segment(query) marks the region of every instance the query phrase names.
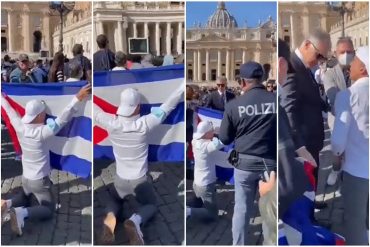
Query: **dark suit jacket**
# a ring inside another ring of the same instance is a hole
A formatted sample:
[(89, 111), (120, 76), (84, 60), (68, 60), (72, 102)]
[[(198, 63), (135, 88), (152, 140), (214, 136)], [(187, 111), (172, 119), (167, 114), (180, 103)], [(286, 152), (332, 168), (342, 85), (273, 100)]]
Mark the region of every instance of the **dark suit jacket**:
[[(224, 111), (225, 104), (221, 97), (221, 96), (217, 90), (216, 90), (209, 95), (207, 102), (206, 107), (209, 108), (221, 111)], [(235, 96), (232, 92), (226, 91), (226, 102), (228, 102), (236, 97)]]
[(324, 126), (322, 114), (323, 106), (318, 85), (314, 79), (310, 71), (304, 65), (296, 54), (292, 52), (291, 59), (291, 63), (295, 71), (293, 75), (288, 76), (287, 82), (282, 86), (281, 100), (281, 104), (284, 108), (287, 114), (292, 131), (293, 139), (297, 149), (305, 145), (310, 153), (318, 153), (323, 148), (324, 134)]
[(304, 164), (295, 158), (296, 157), (295, 148), (292, 138), (291, 133), (291, 129), (289, 125), (289, 121), (285, 111), (279, 104), (279, 115), (278, 119), (279, 125), (278, 148), (279, 146), (278, 167), (278, 178), (279, 200), (279, 218), (282, 219), (285, 213), (294, 201), (301, 197), (309, 188), (310, 183), (306, 174), (304, 170)]

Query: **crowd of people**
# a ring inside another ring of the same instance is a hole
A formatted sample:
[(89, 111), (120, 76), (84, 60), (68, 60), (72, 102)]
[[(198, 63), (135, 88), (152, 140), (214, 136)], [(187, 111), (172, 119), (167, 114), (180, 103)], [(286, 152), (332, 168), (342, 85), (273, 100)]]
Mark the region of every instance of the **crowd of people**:
[(96, 42), (99, 49), (93, 56), (94, 60), (93, 65), (89, 59), (83, 55), (84, 52), (82, 44), (75, 44), (72, 50), (73, 58), (68, 58), (60, 51), (56, 52), (53, 59), (45, 58), (32, 59), (26, 54), (21, 54), (16, 58), (12, 58), (6, 54), (2, 60), (1, 73), (1, 82), (8, 83), (28, 83), (67, 82), (86, 80), (91, 82), (92, 70), (93, 66), (95, 71), (111, 71), (147, 68), (185, 63), (183, 54), (177, 55), (175, 51), (171, 55), (156, 56), (149, 54), (142, 55), (134, 54), (126, 54), (121, 51), (113, 52), (109, 49), (109, 41), (105, 35), (101, 34), (97, 38)]
[[(187, 99), (187, 101), (191, 102), (195, 105), (201, 107), (205, 107), (217, 110), (224, 111), (224, 104), (232, 99), (236, 96), (239, 96), (243, 94), (243, 92), (240, 86), (228, 86), (227, 79), (225, 76), (220, 76), (222, 77), (217, 78), (216, 86), (211, 85), (209, 86), (203, 86), (199, 87), (195, 85), (188, 85), (188, 90), (191, 90), (191, 98)], [(276, 85), (274, 80), (269, 80), (262, 83), (269, 92), (276, 92)], [(219, 100), (217, 95), (222, 96), (223, 91), (226, 97), (223, 103)], [(220, 104), (215, 102), (221, 102)]]
[(96, 40), (99, 50), (94, 53), (94, 71), (113, 71), (126, 70), (148, 68), (162, 66), (166, 66), (176, 64), (184, 64), (184, 55), (177, 55), (175, 51), (171, 55), (155, 56), (151, 54), (140, 55), (138, 54), (126, 54), (122, 51), (118, 51), (115, 53), (109, 49), (109, 40), (105, 34), (99, 34)]
[[(320, 165), (319, 154), (324, 147), (325, 113), (327, 113), (327, 122), (331, 133), (330, 137), (332, 164), (333, 169), (326, 181), (329, 186), (335, 184), (338, 178), (341, 177), (341, 191), (344, 208), (344, 236), (347, 245), (368, 245), (369, 159), (369, 141), (368, 137), (369, 119), (369, 80), (368, 76), (369, 64), (368, 47), (359, 47), (356, 51), (350, 37), (342, 37), (336, 42), (334, 56), (328, 57), (332, 45), (329, 34), (320, 30), (316, 30), (309, 35), (294, 52), (290, 53), (289, 46), (283, 41), (279, 39), (279, 98), (280, 102), (279, 119), (279, 147), (285, 147), (279, 153), (279, 218), (284, 219), (287, 212), (297, 198), (307, 191), (308, 181), (302, 165), (297, 165), (297, 156), (310, 163), (314, 168), (313, 175), (317, 184)], [(322, 209), (328, 206), (323, 202), (315, 202), (309, 214), (297, 216), (301, 218), (307, 217), (312, 224), (323, 224), (314, 218), (314, 209)]]
[(2, 73), (1, 80), (2, 83), (42, 83), (86, 80), (91, 82), (91, 78), (92, 68), (90, 60), (85, 56), (83, 54), (84, 52), (82, 44), (75, 44), (72, 50), (73, 58), (68, 58), (60, 51), (56, 52), (53, 59), (44, 58), (32, 59), (26, 54), (20, 54), (17, 59), (12, 59), (9, 55), (5, 55), (2, 62), (1, 73)]

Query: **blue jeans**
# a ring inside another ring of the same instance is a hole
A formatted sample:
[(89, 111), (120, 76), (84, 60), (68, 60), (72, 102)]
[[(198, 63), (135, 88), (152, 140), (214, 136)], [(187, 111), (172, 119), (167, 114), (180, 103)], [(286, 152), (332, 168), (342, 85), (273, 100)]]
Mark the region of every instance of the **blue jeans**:
[(203, 203), (203, 207), (201, 208), (192, 208), (191, 211), (191, 217), (205, 221), (209, 220), (213, 220), (217, 219), (218, 215), (218, 210), (216, 196), (216, 190), (215, 183), (212, 183), (206, 186), (199, 186), (194, 183), (193, 186), (194, 191), (197, 198), (201, 198), (201, 199)]
[(235, 201), (234, 212), (232, 222), (232, 227), (233, 245), (245, 245), (245, 234), (248, 229), (250, 219), (253, 213), (254, 205), (254, 200), (256, 196), (256, 192), (258, 187), (258, 183), (260, 179), (259, 174), (260, 176), (261, 172), (253, 172), (240, 170), (234, 168), (235, 194)]

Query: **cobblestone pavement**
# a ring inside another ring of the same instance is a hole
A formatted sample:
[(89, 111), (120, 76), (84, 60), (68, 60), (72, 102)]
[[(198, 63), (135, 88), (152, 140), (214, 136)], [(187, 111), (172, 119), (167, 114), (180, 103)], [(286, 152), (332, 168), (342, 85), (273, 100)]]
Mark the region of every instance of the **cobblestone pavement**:
[[(1, 238), (1, 245), (90, 245), (92, 236), (91, 227), (92, 222), (91, 215), (92, 208), (91, 205), (91, 179), (85, 180), (65, 172), (53, 170), (51, 175), (51, 179), (54, 185), (53, 190), (54, 197), (58, 204), (58, 209), (52, 219), (41, 222), (36, 222), (26, 221), (22, 237), (15, 236), (11, 231), (10, 224), (6, 224), (2, 227)], [(1, 160), (1, 197), (6, 199), (10, 197), (21, 189), (21, 175), (22, 171), (21, 162), (15, 160), (15, 154), (13, 150), (12, 145), (5, 129), (2, 129)]]
[[(153, 180), (154, 188), (156, 192), (159, 212), (142, 228), (144, 239), (146, 245), (179, 245), (184, 243), (184, 188), (183, 184), (184, 172), (184, 167), (182, 163), (180, 164), (149, 164), (149, 172)], [(104, 209), (108, 194), (108, 189), (112, 184), (115, 173), (115, 167), (114, 163), (111, 164), (106, 161), (95, 161), (94, 166), (94, 243), (99, 245), (99, 240), (102, 227), (102, 223), (104, 216)], [(124, 232), (122, 223), (124, 219), (130, 217), (138, 205), (134, 197), (128, 197), (127, 202), (123, 206), (123, 215), (117, 224), (115, 232), (116, 240), (115, 244), (120, 245), (128, 244), (127, 236)]]
[[(189, 218), (186, 225), (186, 240), (187, 245), (232, 245), (232, 236), (231, 232), (232, 224), (232, 219), (234, 204), (234, 186), (220, 183), (217, 186), (217, 201), (219, 209), (219, 217), (216, 221), (205, 223)], [(255, 203), (254, 216), (250, 221), (249, 231), (246, 245), (261, 245), (263, 241), (261, 222), (261, 218), (259, 214), (257, 203)], [(193, 180), (188, 179), (186, 184), (187, 190), (187, 202), (191, 204), (194, 199), (194, 193), (192, 187)]]
[(324, 209), (315, 211), (315, 216), (318, 221), (324, 226), (326, 226), (336, 233), (343, 235), (343, 228), (344, 224), (343, 219), (343, 203), (342, 198), (340, 192), (340, 186), (341, 180), (339, 176), (337, 183), (333, 186), (328, 186), (326, 183), (327, 178), (332, 168), (332, 157), (330, 142), (330, 131), (326, 125), (325, 135), (326, 139), (324, 143), (324, 147), (320, 154), (320, 166), (318, 184), (318, 192), (316, 196), (316, 201), (325, 201), (328, 205), (328, 207)]

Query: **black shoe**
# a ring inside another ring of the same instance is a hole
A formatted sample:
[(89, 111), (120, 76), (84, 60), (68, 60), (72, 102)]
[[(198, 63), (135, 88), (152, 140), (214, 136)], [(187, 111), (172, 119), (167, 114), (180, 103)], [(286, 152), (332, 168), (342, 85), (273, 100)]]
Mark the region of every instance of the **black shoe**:
[(315, 201), (314, 204), (314, 208), (316, 209), (320, 209), (318, 210), (324, 209), (328, 207), (328, 204), (326, 202), (320, 201), (321, 202)]

